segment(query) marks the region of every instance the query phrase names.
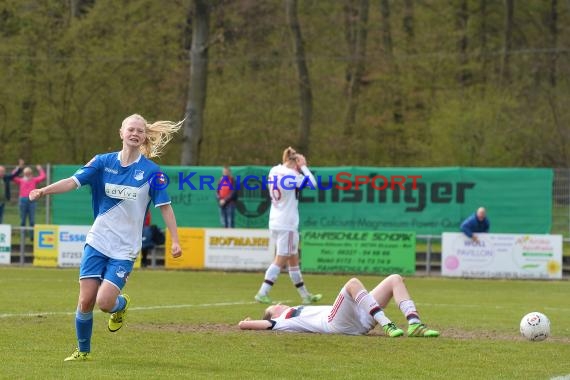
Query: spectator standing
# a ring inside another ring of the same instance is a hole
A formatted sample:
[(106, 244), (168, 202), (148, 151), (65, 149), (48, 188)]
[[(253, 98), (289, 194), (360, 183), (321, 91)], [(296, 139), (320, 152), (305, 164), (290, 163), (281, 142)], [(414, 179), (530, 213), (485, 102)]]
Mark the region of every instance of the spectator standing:
[(486, 209), (483, 207), (478, 207), (477, 211), (464, 220), (460, 227), (462, 232), (468, 237), (474, 241), (478, 241), (478, 237), (474, 233), (488, 233), (490, 229), (490, 222), (486, 215)]
[(20, 159), (17, 166), (10, 174), (6, 174), (6, 170), (5, 167), (0, 165), (0, 178), (3, 182), (3, 184), (0, 180), (0, 224), (4, 223), (3, 222), (3, 217), (5, 205), (11, 199), (10, 182), (13, 178), (19, 176), (23, 169), (24, 164), (24, 160)]
[[(32, 170), (29, 166), (23, 169), (23, 177), (15, 177), (12, 179), (19, 187), (19, 206), (21, 226), (26, 227), (26, 222), (28, 219), (30, 227), (34, 227), (35, 221), (36, 202), (29, 199), (29, 195), (32, 190), (36, 189), (37, 184), (45, 180), (46, 176), (45, 172), (41, 166), (37, 164), (36, 168), (39, 174), (34, 178)], [(30, 238), (33, 239), (33, 230), (30, 235)]]
[(219, 208), (221, 225), (226, 228), (235, 228), (235, 211), (237, 196), (237, 192), (235, 180), (232, 175), (231, 170), (228, 166), (224, 166), (220, 180), (216, 192)]

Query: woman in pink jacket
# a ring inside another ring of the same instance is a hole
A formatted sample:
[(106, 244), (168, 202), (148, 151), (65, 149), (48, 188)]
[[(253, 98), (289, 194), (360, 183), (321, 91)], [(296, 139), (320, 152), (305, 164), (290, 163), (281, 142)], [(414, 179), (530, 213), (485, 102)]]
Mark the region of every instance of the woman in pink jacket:
[[(29, 195), (32, 190), (36, 189), (37, 184), (45, 180), (46, 175), (43, 169), (39, 164), (35, 167), (39, 171), (39, 176), (33, 177), (32, 169), (29, 167), (24, 168), (23, 173), (23, 177), (14, 177), (13, 180), (19, 187), (19, 207), (21, 223), (22, 228), (26, 226), (26, 219), (29, 219), (29, 224), (32, 228), (35, 224), (35, 215), (36, 203), (29, 200)], [(30, 236), (33, 240), (33, 230)]]

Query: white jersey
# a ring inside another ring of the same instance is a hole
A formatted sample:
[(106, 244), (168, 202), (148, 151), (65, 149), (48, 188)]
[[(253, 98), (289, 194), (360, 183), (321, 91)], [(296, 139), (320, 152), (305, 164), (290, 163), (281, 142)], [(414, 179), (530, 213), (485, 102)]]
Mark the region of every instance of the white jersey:
[(278, 317), (273, 320), (275, 323), (272, 329), (278, 331), (299, 332), (322, 333), (330, 333), (332, 332), (328, 322), (328, 317), (331, 313), (333, 306), (329, 305), (327, 306), (298, 306), (287, 309)]
[(376, 326), (376, 322), (372, 316), (364, 310), (360, 308), (347, 291), (345, 287), (343, 287), (333, 305), (325, 306), (298, 306), (287, 309), (278, 317), (272, 320), (272, 329), (277, 331), (298, 332), (325, 333), (355, 335), (365, 335)]
[(309, 181), (315, 188), (316, 184), (315, 178), (306, 166), (301, 167), (303, 174), (280, 164), (272, 168), (269, 173), (268, 181), (271, 181), (269, 185), (269, 191), (272, 202), (269, 218), (269, 229), (274, 230), (297, 231), (299, 223), (298, 202), (298, 197), (300, 189), (305, 186), (310, 186)]
[(151, 199), (156, 207), (170, 203), (170, 199), (165, 189), (160, 186), (150, 186), (150, 183), (156, 183), (156, 177), (160, 170), (156, 164), (142, 155), (133, 163), (125, 167), (121, 166), (120, 159), (120, 152), (98, 155), (76, 172), (72, 178), (78, 186), (90, 185), (92, 193), (92, 203), (95, 220), (86, 238), (86, 243), (105, 255), (114, 259), (125, 260), (135, 260), (142, 246), (142, 231), (145, 214)]

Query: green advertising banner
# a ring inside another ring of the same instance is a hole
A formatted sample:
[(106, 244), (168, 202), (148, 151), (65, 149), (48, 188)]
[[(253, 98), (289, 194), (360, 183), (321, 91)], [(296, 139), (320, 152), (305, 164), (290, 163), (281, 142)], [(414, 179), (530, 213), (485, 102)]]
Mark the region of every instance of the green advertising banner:
[[(499, 169), (450, 167), (445, 168), (311, 167), (318, 181), (316, 189), (308, 187), (299, 192), (300, 230), (371, 230), (414, 231), (418, 234), (435, 234), (458, 231), (461, 221), (481, 206), (486, 207), (491, 224), (491, 231), (498, 233), (550, 233), (552, 214), (552, 193), (553, 171), (549, 169)], [(215, 189), (221, 174), (221, 167), (194, 167), (168, 166), (162, 168), (170, 180), (168, 189), (179, 225), (187, 227), (220, 227), (220, 221)], [(244, 166), (231, 168), (239, 186), (236, 207), (236, 228), (266, 228), (271, 202), (268, 195), (266, 177), (270, 168), (263, 166)], [(58, 224), (90, 224), (93, 220), (89, 188), (52, 197), (52, 222)], [(54, 181), (72, 175), (80, 166), (55, 165), (51, 177)], [(159, 210), (152, 208), (153, 223), (164, 226)]]
[[(438, 234), (458, 231), (462, 221), (481, 206), (486, 206), (492, 233), (550, 233), (552, 218), (552, 193), (553, 173), (552, 169), (503, 169), (450, 167), (446, 168), (392, 168), (340, 167), (336, 168), (314, 168), (315, 173), (325, 184), (328, 180), (343, 186), (346, 179), (355, 180), (357, 176), (379, 178), (374, 185), (368, 184), (344, 190), (333, 187), (328, 190), (304, 190), (301, 194), (300, 216), (302, 228), (313, 229), (388, 230), (414, 231), (418, 234)], [(387, 189), (377, 190), (387, 182)], [(403, 185), (394, 185), (401, 182), (404, 177)], [(338, 175), (344, 172), (351, 175)]]
[(415, 248), (415, 232), (359, 231), (340, 231), (309, 230), (303, 232), (301, 237), (302, 255), (302, 269), (305, 271), (331, 273), (396, 274), (410, 275), (415, 273), (416, 255)]

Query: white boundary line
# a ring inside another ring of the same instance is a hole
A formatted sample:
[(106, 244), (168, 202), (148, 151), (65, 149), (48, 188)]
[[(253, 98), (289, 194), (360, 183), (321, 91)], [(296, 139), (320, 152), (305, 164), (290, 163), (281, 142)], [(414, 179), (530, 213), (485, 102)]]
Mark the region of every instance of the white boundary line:
[[(511, 309), (516, 306), (517, 307), (521, 305), (501, 305), (479, 304), (455, 304), (433, 303), (422, 303), (418, 302), (417, 305), (420, 306), (435, 307), (435, 308), (439, 307), (462, 308), (470, 308), (493, 309), (500, 309), (498, 310), (507, 309)], [(570, 308), (566, 308), (554, 307), (542, 306), (544, 307), (537, 307), (534, 309), (541, 309), (555, 311), (570, 312)]]
[[(189, 304), (167, 305), (145, 306), (128, 308), (129, 310), (144, 311), (151, 310), (170, 309), (174, 309), (210, 307), (220, 307), (229, 306), (250, 305), (258, 303), (254, 301), (242, 301), (240, 302), (226, 302), (202, 304)], [(27, 317), (38, 317), (60, 315), (75, 315), (75, 312), (63, 312), (65, 311), (45, 312), (40, 311), (36, 312), (16, 313), (4, 313), (0, 314), (0, 319), (6, 318)], [(102, 312), (98, 310), (94, 310), (94, 312)], [(289, 300), (281, 301), (282, 302), (289, 302)]]

